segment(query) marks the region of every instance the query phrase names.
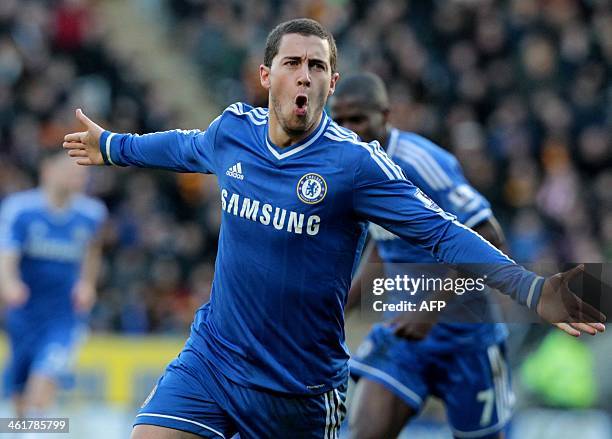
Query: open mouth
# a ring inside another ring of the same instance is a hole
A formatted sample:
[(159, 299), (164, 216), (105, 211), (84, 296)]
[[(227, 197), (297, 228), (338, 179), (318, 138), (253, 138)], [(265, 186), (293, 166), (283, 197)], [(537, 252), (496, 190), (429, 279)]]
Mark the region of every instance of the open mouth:
[(308, 102), (308, 96), (304, 94), (298, 94), (295, 99), (295, 106), (296, 104), (295, 113), (298, 115), (305, 115), (307, 110)]

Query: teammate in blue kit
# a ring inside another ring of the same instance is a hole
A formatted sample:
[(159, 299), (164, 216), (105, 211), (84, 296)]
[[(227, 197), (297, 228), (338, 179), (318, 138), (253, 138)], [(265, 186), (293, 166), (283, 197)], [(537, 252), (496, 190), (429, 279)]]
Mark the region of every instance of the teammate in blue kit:
[(77, 166), (64, 154), (55, 153), (43, 161), (41, 168), (41, 184), (39, 188), (9, 195), (0, 206), (0, 293), (7, 306), (6, 325), (12, 354), (4, 373), (4, 389), (6, 394), (13, 397), (17, 416), (40, 416), (53, 402), (56, 387), (63, 378), (68, 376), (80, 341), (84, 335), (85, 317), (95, 300), (95, 286), (100, 259), (100, 249), (96, 236), (107, 214), (104, 204), (80, 193), (86, 178), (85, 169)]
[[(278, 25), (268, 37), (259, 80), (269, 92), (269, 109), (251, 107), (241, 103), (231, 105), (203, 131), (172, 131), (141, 136), (106, 132), (77, 109), (77, 116), (87, 130), (66, 135), (64, 146), (79, 164), (152, 167), (184, 172), (216, 173), (221, 195), (222, 221), (211, 300), (197, 311), (184, 351), (170, 364), (137, 416), (132, 438), (176, 439), (197, 437), (228, 438), (238, 431), (243, 438), (283, 437), (302, 438), (335, 438), (343, 416), (349, 357), (345, 344), (343, 309), (368, 220), (380, 224), (405, 239), (415, 242), (446, 262), (490, 260), (497, 268), (486, 272), (490, 283), (536, 311), (548, 321), (563, 322), (568, 333), (602, 331), (604, 316), (592, 308), (588, 308), (561, 282), (560, 275), (546, 280), (518, 266), (484, 240), (425, 199), (377, 144), (357, 142), (353, 134), (332, 122), (323, 109), (338, 80), (335, 44), (332, 35), (313, 20), (297, 19)], [(570, 312), (561, 304), (561, 295), (571, 303)], [(598, 323), (570, 323), (570, 314), (580, 320)], [(589, 312), (587, 317), (577, 317), (581, 309)]]
[[(461, 319), (449, 309), (448, 322), (437, 323), (434, 315), (421, 321), (407, 313), (395, 319), (395, 326), (377, 324), (350, 362), (351, 373), (358, 381), (350, 415), (351, 437), (362, 439), (369, 438), (396, 437), (409, 419), (417, 414), (430, 394), (437, 395), (444, 401), (455, 437), (479, 437), (498, 438), (511, 416), (513, 398), (504, 347), (507, 331), (505, 325), (500, 323), (478, 324), (460, 323)], [(389, 103), (385, 86), (379, 77), (369, 72), (345, 78), (337, 89), (331, 105), (331, 113), (336, 122), (354, 131), (366, 142), (379, 141), (391, 159), (401, 167), (406, 177), (429, 196), (441, 207), (500, 249), (504, 243), (504, 236), (487, 200), (469, 185), (455, 157), (428, 140), (416, 134), (397, 130), (388, 124)], [(373, 224), (370, 228), (372, 238), (365, 252), (374, 261), (383, 260), (387, 273), (401, 270), (403, 274), (412, 267), (396, 265), (403, 263), (437, 264), (430, 253)], [(478, 294), (469, 306), (478, 311), (485, 322), (496, 321), (493, 311), (488, 303), (488, 295)], [(350, 291), (347, 309), (359, 303), (361, 280), (356, 278)]]

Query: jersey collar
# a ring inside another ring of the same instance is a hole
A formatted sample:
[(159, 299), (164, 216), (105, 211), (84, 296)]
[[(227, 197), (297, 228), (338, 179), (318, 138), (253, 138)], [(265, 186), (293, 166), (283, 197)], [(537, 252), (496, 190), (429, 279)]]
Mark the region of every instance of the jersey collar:
[(265, 136), (266, 134), (266, 145), (268, 149), (276, 159), (281, 160), (291, 156), (305, 149), (316, 142), (322, 135), (325, 131), (330, 120), (325, 111), (324, 111), (318, 127), (307, 137), (301, 141), (288, 147), (280, 148), (272, 143), (269, 137), (268, 125), (266, 125)]

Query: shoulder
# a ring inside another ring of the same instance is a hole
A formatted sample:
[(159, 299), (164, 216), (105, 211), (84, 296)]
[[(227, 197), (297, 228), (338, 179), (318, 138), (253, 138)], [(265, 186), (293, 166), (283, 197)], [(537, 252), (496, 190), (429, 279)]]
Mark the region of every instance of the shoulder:
[(412, 152), (417, 155), (425, 157), (426, 156), (442, 164), (450, 163), (451, 164), (456, 162), (455, 156), (432, 141), (416, 133), (400, 131), (398, 130), (397, 146), (394, 150), (394, 155), (398, 153)]
[(390, 159), (378, 142), (374, 141), (369, 143), (361, 141), (357, 134), (347, 129), (340, 126), (331, 120), (323, 136), (329, 141), (338, 145), (343, 151), (343, 156), (346, 161), (346, 165), (354, 168), (358, 171), (383, 174), (390, 179), (405, 179), (402, 172), (401, 168)]
[(260, 107), (253, 107), (247, 104), (241, 102), (237, 102), (227, 107), (218, 118), (229, 119), (242, 120), (250, 124), (257, 125), (266, 125), (268, 118), (268, 109)]
[(30, 190), (14, 193), (6, 197), (2, 202), (0, 206), (2, 212), (2, 216), (6, 218), (15, 218), (19, 215), (28, 212), (39, 210), (44, 206), (44, 197), (42, 193), (39, 189), (32, 189)]
[(103, 222), (109, 214), (105, 205), (101, 200), (81, 194), (76, 196), (75, 203), (75, 208), (77, 209), (78, 213), (96, 222)]
[(391, 152), (393, 160), (401, 163), (403, 168), (410, 174), (416, 174), (430, 186), (433, 190), (442, 190), (453, 185), (452, 177), (458, 164), (456, 158), (450, 153), (428, 139), (415, 133), (405, 132), (399, 131), (395, 143)]

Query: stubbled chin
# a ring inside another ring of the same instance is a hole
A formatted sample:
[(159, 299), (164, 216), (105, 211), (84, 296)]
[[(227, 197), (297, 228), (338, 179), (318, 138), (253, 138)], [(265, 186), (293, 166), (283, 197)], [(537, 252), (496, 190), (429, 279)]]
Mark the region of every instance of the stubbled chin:
[(310, 119), (311, 119), (310, 115), (311, 115), (310, 111), (307, 110), (305, 114), (301, 115), (296, 114), (292, 109), (289, 119), (291, 122), (297, 125), (307, 125)]

